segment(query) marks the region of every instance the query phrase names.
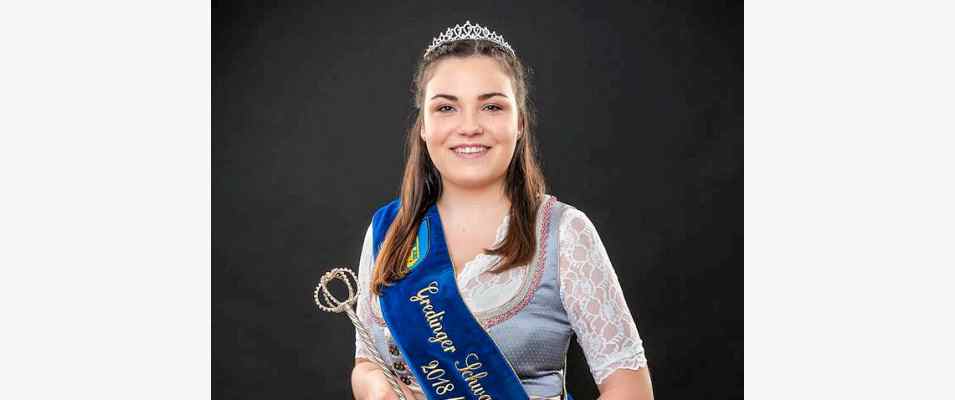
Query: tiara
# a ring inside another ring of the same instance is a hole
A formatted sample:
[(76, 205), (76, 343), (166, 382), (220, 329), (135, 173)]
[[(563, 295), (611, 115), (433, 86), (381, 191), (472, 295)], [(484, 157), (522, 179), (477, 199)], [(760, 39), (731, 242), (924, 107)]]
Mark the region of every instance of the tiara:
[(471, 24), (469, 20), (463, 25), (456, 25), (452, 28), (448, 28), (444, 33), (437, 37), (433, 38), (432, 44), (426, 50), (423, 57), (426, 57), (434, 49), (443, 44), (454, 41), (461, 40), (485, 40), (493, 42), (506, 49), (514, 56), (515, 52), (507, 42), (503, 40), (503, 37), (495, 32), (491, 32), (487, 27), (483, 27), (478, 24)]

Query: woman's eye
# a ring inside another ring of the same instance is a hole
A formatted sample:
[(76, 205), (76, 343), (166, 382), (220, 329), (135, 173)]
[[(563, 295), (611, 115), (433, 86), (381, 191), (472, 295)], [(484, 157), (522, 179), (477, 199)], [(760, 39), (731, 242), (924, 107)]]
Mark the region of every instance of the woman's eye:
[(446, 112), (446, 110), (451, 110), (454, 108), (448, 105), (444, 105), (437, 108), (438, 113), (439, 112)]
[(502, 108), (496, 105), (491, 104), (489, 105), (488, 105), (484, 108), (489, 108), (493, 111), (499, 111), (503, 110)]

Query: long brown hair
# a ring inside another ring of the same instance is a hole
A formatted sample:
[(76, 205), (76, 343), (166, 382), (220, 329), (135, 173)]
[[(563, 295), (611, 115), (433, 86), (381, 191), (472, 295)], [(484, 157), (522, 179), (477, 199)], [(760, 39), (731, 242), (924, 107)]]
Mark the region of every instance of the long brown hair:
[(434, 165), (420, 136), (425, 85), (433, 74), (434, 68), (440, 60), (452, 57), (486, 56), (498, 61), (511, 78), (514, 88), (519, 117), (519, 135), (513, 157), (506, 172), (505, 190), (511, 204), (508, 231), (501, 245), (492, 249), (484, 249), (485, 253), (502, 256), (493, 271), (499, 272), (531, 262), (536, 248), (536, 213), (546, 191), (546, 184), (535, 154), (536, 148), (533, 132), (536, 120), (529, 96), (529, 71), (520, 60), (505, 49), (492, 42), (483, 40), (458, 40), (437, 47), (418, 63), (412, 87), (416, 115), (414, 123), (407, 131), (407, 155), (400, 195), (400, 208), (386, 234), (377, 257), (370, 289), (377, 295), (385, 285), (400, 278), (404, 273), (407, 260), (414, 246), (419, 223), (429, 207), (435, 203), (442, 193), (441, 175)]

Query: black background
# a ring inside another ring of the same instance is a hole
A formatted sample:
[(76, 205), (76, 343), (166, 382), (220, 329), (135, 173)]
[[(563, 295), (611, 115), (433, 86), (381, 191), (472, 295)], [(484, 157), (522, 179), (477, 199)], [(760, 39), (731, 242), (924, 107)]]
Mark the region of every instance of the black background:
[[(345, 316), (320, 312), (312, 303), (312, 290), (323, 272), (335, 265), (357, 266), (363, 235), (374, 210), (397, 195), (404, 158), (403, 138), (410, 121), (412, 68), (433, 36), (468, 19), (502, 34), (533, 70), (531, 94), (539, 112), (538, 142), (549, 193), (587, 213), (596, 226), (612, 260), (643, 339), (657, 399), (742, 398), (743, 368), (742, 246), (743, 144), (743, 10), (741, 2), (650, 2), (610, 4), (583, 2), (409, 2), (402, 4), (347, 2), (229, 2), (213, 2), (213, 168), (213, 331), (213, 396), (218, 399), (349, 399), (354, 347), (353, 329)], [(569, 355), (569, 389), (580, 400), (597, 398), (598, 392), (579, 348), (574, 342)]]

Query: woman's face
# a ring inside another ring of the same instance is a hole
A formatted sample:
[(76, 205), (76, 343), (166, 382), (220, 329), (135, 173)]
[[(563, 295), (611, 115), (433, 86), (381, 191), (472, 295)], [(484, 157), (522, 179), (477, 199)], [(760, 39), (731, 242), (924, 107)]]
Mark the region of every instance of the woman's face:
[(476, 188), (497, 183), (503, 179), (514, 153), (519, 132), (519, 117), (511, 79), (496, 60), (483, 56), (472, 56), (464, 58), (449, 58), (439, 62), (425, 88), (423, 123), (421, 137), (426, 144), (430, 156), (445, 183), (465, 188)]

